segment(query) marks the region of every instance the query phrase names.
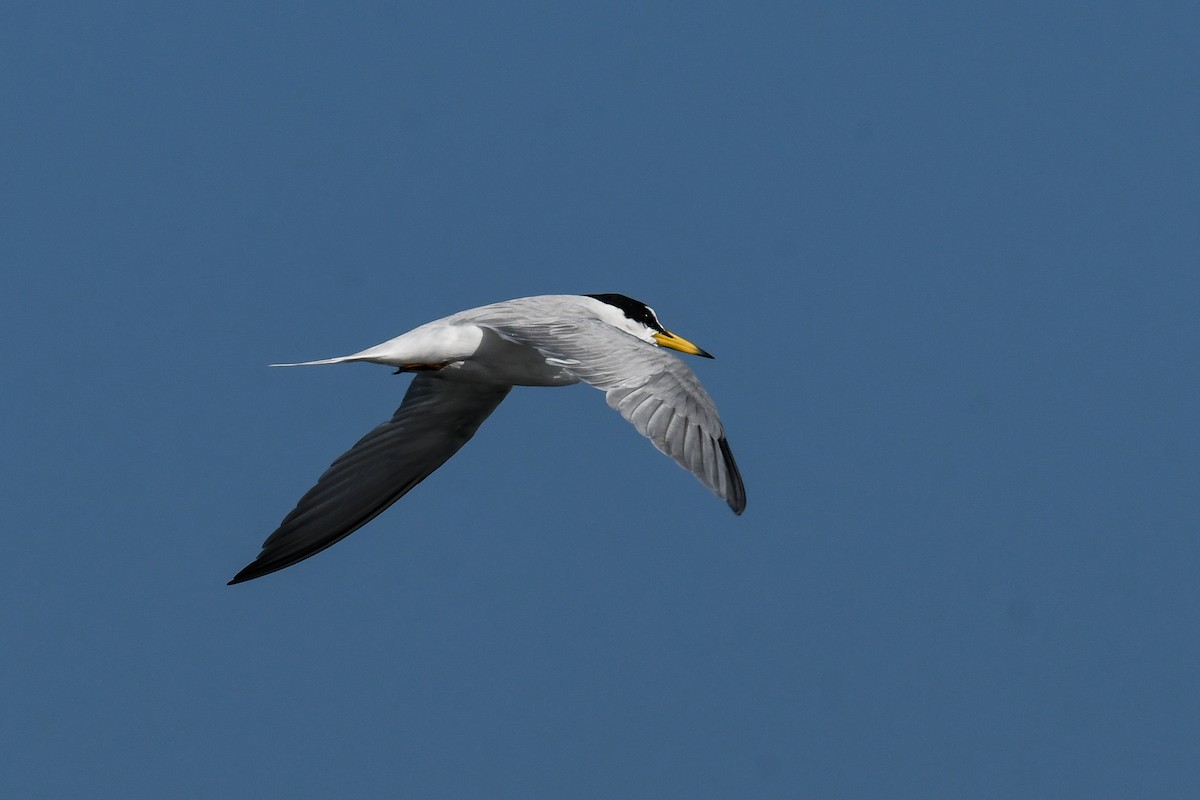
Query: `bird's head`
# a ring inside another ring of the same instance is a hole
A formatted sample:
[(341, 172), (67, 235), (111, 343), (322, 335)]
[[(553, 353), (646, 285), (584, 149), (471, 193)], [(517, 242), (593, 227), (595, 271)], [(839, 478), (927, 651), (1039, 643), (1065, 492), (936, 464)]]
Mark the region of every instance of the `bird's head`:
[(646, 342), (685, 353), (709, 358), (713, 356), (687, 340), (665, 329), (659, 321), (653, 309), (641, 302), (620, 294), (592, 294), (587, 296), (600, 302), (599, 314), (602, 320)]

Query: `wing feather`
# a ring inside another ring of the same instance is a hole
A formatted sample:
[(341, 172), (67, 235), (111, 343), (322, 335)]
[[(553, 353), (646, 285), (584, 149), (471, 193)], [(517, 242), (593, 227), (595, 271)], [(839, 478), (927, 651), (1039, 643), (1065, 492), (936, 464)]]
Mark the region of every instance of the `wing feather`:
[(320, 552), (366, 524), (441, 466), (472, 437), (478, 428), (510, 391), (509, 386), (450, 381), (428, 374), (415, 376), (403, 401), (391, 419), (376, 427), (333, 463), (265, 541), (260, 555), (229, 582), (234, 585), (284, 568)]
[(551, 321), (540, 324), (513, 325), (499, 318), (475, 317), (475, 323), (487, 326), (506, 339), (535, 348), (545, 357), (552, 358), (579, 379), (606, 392), (606, 402), (636, 427), (653, 445), (695, 475), (709, 489), (723, 498), (737, 515), (744, 511), (746, 502), (744, 486), (713, 402), (690, 367), (667, 351), (629, 335), (599, 320)]

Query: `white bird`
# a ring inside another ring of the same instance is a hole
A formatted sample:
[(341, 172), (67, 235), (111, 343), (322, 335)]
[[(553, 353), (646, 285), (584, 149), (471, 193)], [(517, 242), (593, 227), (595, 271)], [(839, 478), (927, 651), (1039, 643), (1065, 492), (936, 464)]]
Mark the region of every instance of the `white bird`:
[(605, 392), (607, 401), (659, 449), (689, 471), (740, 515), (746, 506), (744, 487), (713, 402), (689, 366), (660, 347), (710, 358), (709, 354), (663, 327), (651, 307), (620, 294), (535, 296), (507, 301), (459, 312), (357, 353), (335, 358), (273, 366), (301, 366), (359, 362), (378, 363), (417, 373), (393, 418), (376, 427), (331, 465), (264, 543), (260, 555), (229, 582), (233, 585), (286, 568), (325, 549), (369, 522), (447, 461), (468, 441), (514, 386), (561, 386), (584, 382)]

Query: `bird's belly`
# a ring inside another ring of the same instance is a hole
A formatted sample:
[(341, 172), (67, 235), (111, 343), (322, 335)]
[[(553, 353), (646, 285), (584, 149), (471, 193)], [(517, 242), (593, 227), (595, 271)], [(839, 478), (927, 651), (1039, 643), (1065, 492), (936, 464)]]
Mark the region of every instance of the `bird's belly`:
[(538, 363), (485, 363), (474, 360), (459, 361), (448, 364), (439, 371), (439, 377), (497, 384), (520, 386), (563, 386), (578, 383), (579, 379), (561, 366), (548, 364), (545, 359), (540, 359)]
[(547, 358), (533, 348), (511, 342), (485, 330), (481, 343), (473, 355), (466, 359), (448, 364), (441, 371), (441, 377), (510, 385), (539, 386), (563, 386), (578, 383), (579, 379), (566, 369), (565, 365)]

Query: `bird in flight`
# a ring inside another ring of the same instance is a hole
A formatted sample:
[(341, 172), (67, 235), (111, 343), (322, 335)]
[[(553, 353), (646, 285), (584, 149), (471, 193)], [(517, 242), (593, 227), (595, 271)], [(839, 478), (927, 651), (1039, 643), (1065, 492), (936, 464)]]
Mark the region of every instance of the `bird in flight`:
[(416, 374), (398, 410), (334, 462), (265, 541), (259, 556), (228, 583), (237, 584), (286, 568), (325, 549), (368, 523), (452, 457), (473, 435), (514, 386), (563, 386), (583, 382), (605, 392), (607, 402), (658, 448), (690, 472), (740, 515), (747, 505), (744, 487), (714, 404), (689, 366), (663, 348), (712, 359), (712, 355), (664, 328), (651, 307), (620, 294), (532, 296), (469, 309), (429, 323), (366, 350), (336, 358), (271, 366), (303, 366), (358, 362), (378, 363)]

